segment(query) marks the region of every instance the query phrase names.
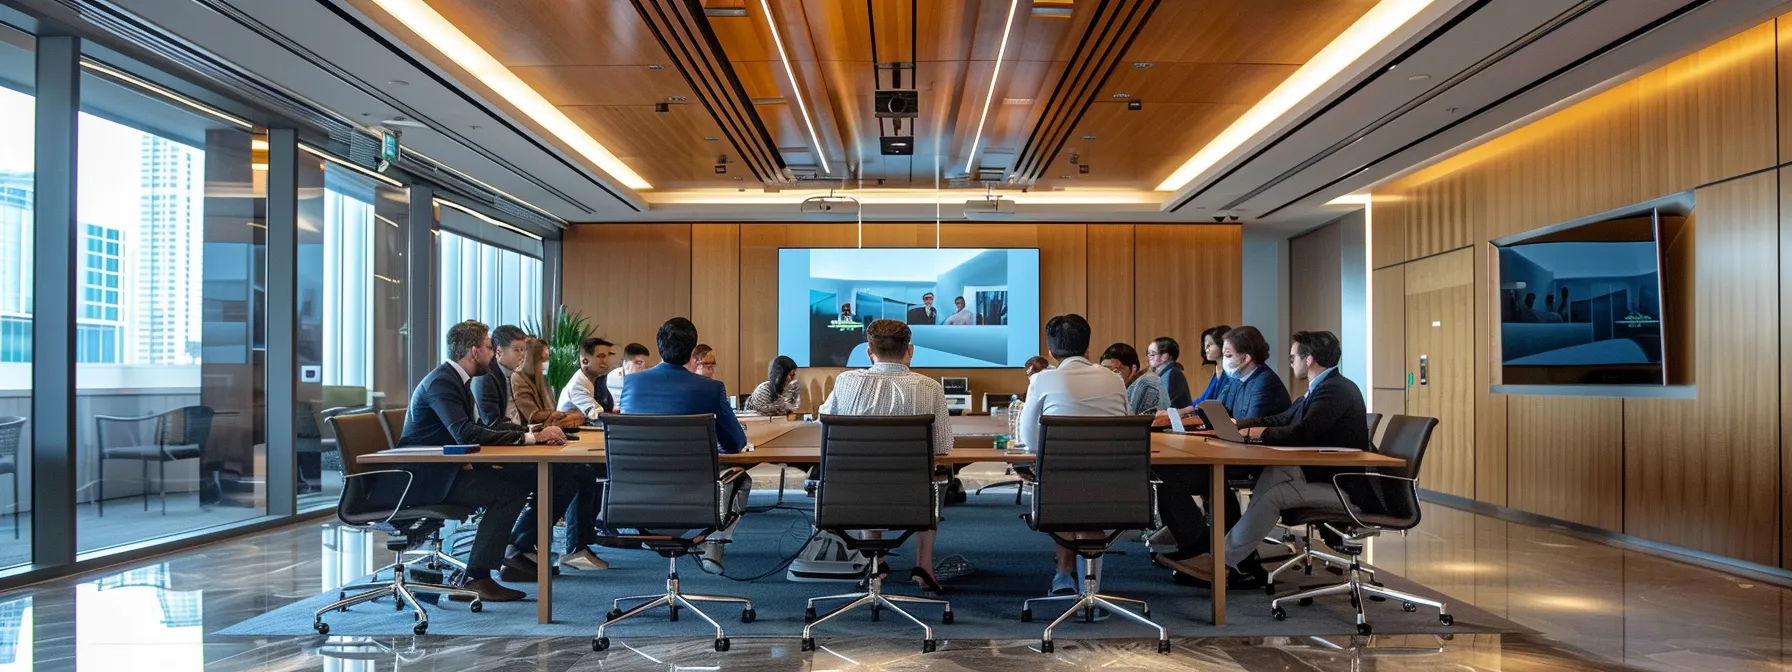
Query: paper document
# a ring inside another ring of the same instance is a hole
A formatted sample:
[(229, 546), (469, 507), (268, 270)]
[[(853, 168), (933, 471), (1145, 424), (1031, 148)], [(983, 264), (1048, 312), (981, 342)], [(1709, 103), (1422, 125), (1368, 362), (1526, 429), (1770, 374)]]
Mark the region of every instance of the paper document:
[(1313, 452), (1336, 453), (1350, 453), (1363, 452), (1359, 449), (1335, 447), (1316, 447), (1294, 446), (1264, 446), (1274, 450), (1290, 452)]

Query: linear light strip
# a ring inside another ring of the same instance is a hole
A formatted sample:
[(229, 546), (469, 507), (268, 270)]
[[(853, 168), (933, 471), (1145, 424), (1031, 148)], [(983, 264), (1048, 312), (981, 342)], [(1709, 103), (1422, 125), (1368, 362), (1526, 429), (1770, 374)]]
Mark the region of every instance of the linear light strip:
[(392, 16), (541, 126), (605, 172), (631, 189), (643, 190), (653, 187), (559, 109), (475, 43), (423, 0), (372, 0)]
[(801, 115), (824, 174), (832, 173), (825, 152), (806, 104), (806, 97), (802, 88), (796, 78), (778, 27), (778, 22), (769, 5), (769, 0), (760, 0), (761, 5), (785, 71), (795, 94)]
[(256, 126), (251, 122), (195, 100), (186, 96), (98, 62), (82, 57), (81, 66), (151, 92), (200, 112), (246, 129), (252, 129)]
[(328, 161), (356, 171), (364, 175), (393, 187), (403, 187), (404, 184), (394, 179), (337, 157), (306, 143), (298, 143), (299, 149)]
[(972, 143), (965, 168), (965, 172), (969, 175), (974, 164), (988, 113), (994, 98), (999, 77), (1019, 0), (1011, 0), (1011, 2), (995, 62), (987, 95)]
[(455, 209), (486, 222), (539, 241), (544, 239), (540, 236), (505, 223), (457, 203), (439, 198), (434, 198), (433, 203)]
[(1332, 79), (1432, 3), (1433, 0), (1382, 0), (1354, 23), (1189, 159), (1155, 188), (1159, 191), (1178, 191), (1201, 177), (1221, 160)]

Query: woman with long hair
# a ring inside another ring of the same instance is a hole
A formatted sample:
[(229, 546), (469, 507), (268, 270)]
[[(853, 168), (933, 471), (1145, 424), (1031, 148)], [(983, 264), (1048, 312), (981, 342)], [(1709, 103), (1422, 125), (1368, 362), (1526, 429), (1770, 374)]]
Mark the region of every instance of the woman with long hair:
[(529, 338), (527, 344), (527, 354), (523, 365), (511, 375), (512, 404), (526, 424), (543, 423), (566, 427), (575, 427), (585, 424), (581, 414), (559, 412), (555, 410), (555, 397), (545, 378), (545, 371), (550, 357), (548, 342), (538, 338)]
[(801, 407), (801, 386), (796, 383), (797, 366), (793, 359), (780, 355), (769, 364), (767, 380), (758, 385), (748, 399), (745, 406), (747, 410), (767, 416), (784, 416), (795, 412)]

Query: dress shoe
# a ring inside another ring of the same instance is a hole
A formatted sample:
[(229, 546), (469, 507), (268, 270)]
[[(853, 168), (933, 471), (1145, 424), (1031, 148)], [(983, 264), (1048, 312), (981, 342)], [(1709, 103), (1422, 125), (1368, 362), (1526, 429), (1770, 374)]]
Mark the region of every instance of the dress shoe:
[(560, 565), (570, 567), (576, 570), (589, 571), (604, 570), (610, 567), (609, 563), (588, 549), (582, 548), (569, 554), (561, 556), (559, 561)]
[[(1213, 576), (1212, 566), (1213, 558), (1212, 554), (1201, 554), (1189, 558), (1175, 559), (1160, 555), (1156, 558), (1159, 564), (1177, 572), (1181, 583), (1205, 587), (1211, 587)], [(1254, 554), (1239, 563), (1238, 567), (1227, 567), (1227, 589), (1244, 589), (1261, 588), (1267, 584), (1267, 574)]]
[(498, 572), (498, 579), (503, 582), (520, 583), (533, 582), (537, 580), (538, 566), (521, 555), (505, 557)]
[(463, 588), (477, 594), (482, 602), (507, 602), (520, 601), (526, 597), (526, 593), (503, 586), (490, 578), (467, 581)]

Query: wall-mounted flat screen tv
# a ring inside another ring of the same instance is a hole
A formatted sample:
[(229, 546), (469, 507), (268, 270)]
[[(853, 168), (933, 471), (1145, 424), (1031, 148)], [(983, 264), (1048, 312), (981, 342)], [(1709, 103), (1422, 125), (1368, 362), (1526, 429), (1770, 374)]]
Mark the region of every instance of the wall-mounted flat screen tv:
[(801, 366), (846, 367), (870, 366), (864, 327), (876, 319), (900, 319), (909, 325), (915, 353), (911, 366), (951, 368), (1018, 367), (1039, 351), (1039, 251), (1035, 249), (786, 248), (780, 250), (778, 296), (778, 344), (780, 354), (789, 356)]
[(1646, 213), (1550, 230), (1531, 236), (1496, 243), (1498, 273), (1502, 376), (1504, 384), (1631, 385), (1666, 385), (1670, 302), (1664, 299), (1665, 243), (1677, 237), (1683, 218), (1651, 209)]

